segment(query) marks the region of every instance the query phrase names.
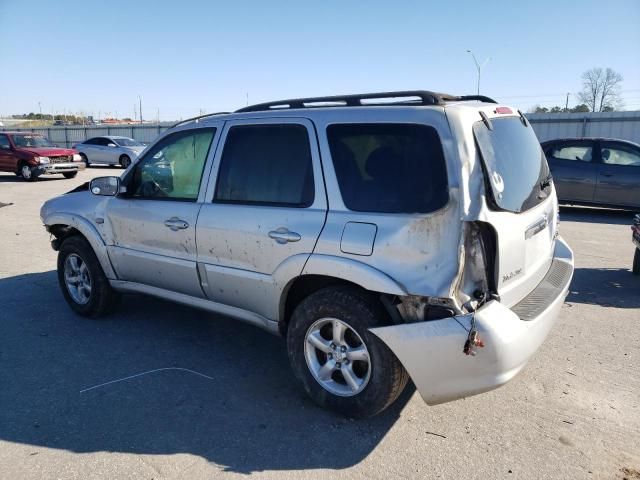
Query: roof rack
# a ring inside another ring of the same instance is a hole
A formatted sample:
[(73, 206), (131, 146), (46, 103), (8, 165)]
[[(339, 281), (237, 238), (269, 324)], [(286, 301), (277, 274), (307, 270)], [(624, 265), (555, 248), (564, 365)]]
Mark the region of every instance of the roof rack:
[[(283, 109), (314, 108), (337, 106), (388, 106), (427, 105), (443, 105), (447, 102), (458, 101), (478, 101), (492, 103), (497, 103), (494, 99), (480, 95), (454, 96), (447, 94), (421, 90), (401, 91), (345, 95), (291, 99), (262, 103), (241, 108), (235, 113)], [(382, 101), (392, 99), (401, 99), (403, 98), (414, 99), (395, 102)], [(372, 102), (361, 102), (364, 100), (375, 100)]]
[(230, 112), (214, 112), (216, 113), (211, 113), (198, 116), (179, 121), (170, 127), (171, 128), (193, 121), (197, 121), (201, 119), (213, 116), (227, 114), (232, 113)]

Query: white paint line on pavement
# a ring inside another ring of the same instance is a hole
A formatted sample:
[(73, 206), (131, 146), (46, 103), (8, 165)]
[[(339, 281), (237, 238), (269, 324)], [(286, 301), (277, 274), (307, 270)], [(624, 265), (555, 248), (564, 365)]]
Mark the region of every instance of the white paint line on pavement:
[(111, 381), (93, 386), (82, 390), (78, 393), (83, 393), (105, 386), (128, 380), (139, 377), (145, 375), (162, 371), (172, 370), (183, 371), (191, 373), (208, 379), (213, 380), (213, 378), (209, 376), (199, 372), (185, 368), (175, 367), (165, 367), (144, 372)]

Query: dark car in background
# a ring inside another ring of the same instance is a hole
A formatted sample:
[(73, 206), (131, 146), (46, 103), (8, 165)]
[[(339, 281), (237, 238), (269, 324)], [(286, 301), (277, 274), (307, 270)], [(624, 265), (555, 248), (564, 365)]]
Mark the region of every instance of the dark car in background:
[(559, 200), (562, 203), (611, 207), (640, 208), (640, 145), (629, 141), (604, 138), (566, 138), (543, 142), (542, 147), (547, 159), (553, 178)]
[(640, 214), (636, 214), (634, 218), (633, 223), (631, 227), (632, 233), (632, 241), (635, 247), (633, 262), (632, 271), (635, 275), (640, 275)]

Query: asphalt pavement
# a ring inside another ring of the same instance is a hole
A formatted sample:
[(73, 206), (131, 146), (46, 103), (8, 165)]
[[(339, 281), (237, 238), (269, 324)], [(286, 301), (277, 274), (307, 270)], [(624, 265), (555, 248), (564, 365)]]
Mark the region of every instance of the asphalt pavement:
[(89, 479), (93, 478), (190, 479), (249, 476), (253, 478), (368, 478), (531, 479), (640, 478), (640, 278), (629, 273), (634, 250), (630, 238), (631, 213), (579, 208), (562, 208), (560, 230), (576, 254), (575, 278), (560, 318), (547, 340), (521, 374), (499, 390), (430, 408), (411, 387), (391, 409), (372, 419), (355, 421), (340, 418), (313, 405), (293, 378), (282, 339), (233, 320), (148, 297), (127, 294), (116, 314), (99, 321), (73, 315), (60, 294), (55, 271), (56, 257), (38, 214), (44, 200), (69, 190), (94, 176), (121, 174), (121, 169), (96, 167), (83, 171), (73, 180), (51, 177), (29, 184), (12, 175), (0, 173), (0, 479)]

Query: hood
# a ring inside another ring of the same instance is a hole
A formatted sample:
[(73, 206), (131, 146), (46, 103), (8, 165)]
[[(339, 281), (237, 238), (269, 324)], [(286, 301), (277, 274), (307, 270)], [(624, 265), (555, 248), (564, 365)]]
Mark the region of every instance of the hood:
[(72, 155), (77, 153), (77, 151), (72, 149), (63, 148), (55, 147), (22, 147), (17, 149), (20, 151), (30, 153), (40, 156), (60, 156), (64, 155), (67, 156)]
[(137, 153), (135, 154), (139, 154), (147, 147), (143, 146), (125, 146), (121, 148), (123, 148), (131, 151)]

